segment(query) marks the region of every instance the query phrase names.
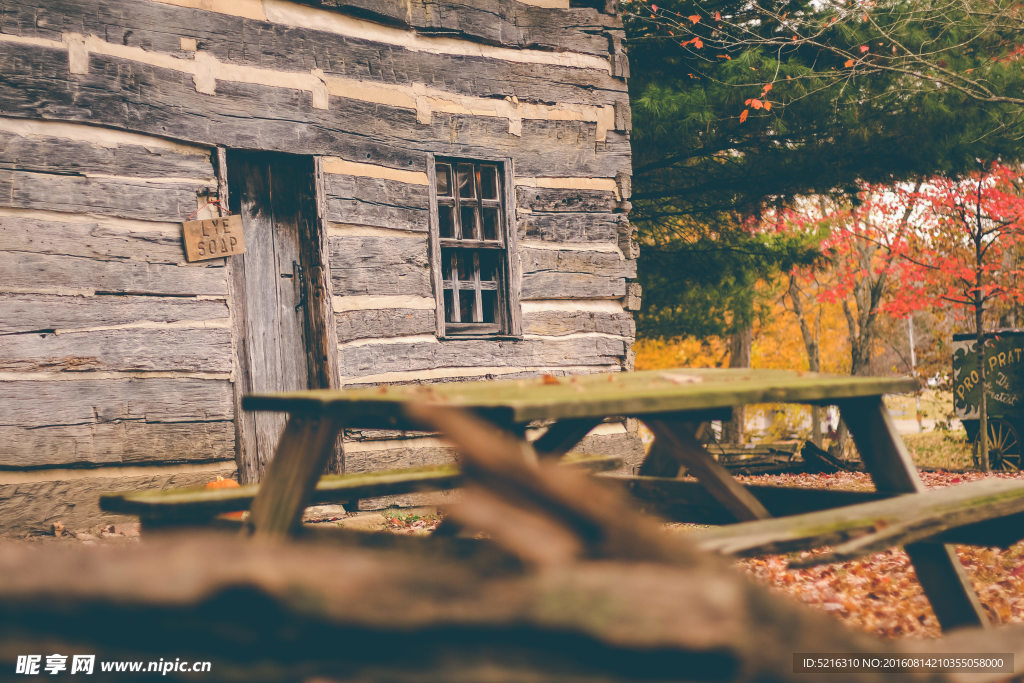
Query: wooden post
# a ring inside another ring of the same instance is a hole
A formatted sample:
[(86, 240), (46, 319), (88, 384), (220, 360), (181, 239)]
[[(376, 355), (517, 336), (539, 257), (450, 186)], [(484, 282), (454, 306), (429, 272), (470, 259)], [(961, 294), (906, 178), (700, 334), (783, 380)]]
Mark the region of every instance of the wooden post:
[[(926, 489), (909, 454), (896, 432), (895, 427), (880, 397), (867, 397), (838, 401), (842, 418), (847, 425), (862, 459), (878, 490), (887, 493), (919, 492)], [(989, 626), (984, 610), (951, 546), (924, 542), (907, 545), (905, 549), (913, 564), (917, 575), (943, 629), (947, 630), (967, 626)]]
[(273, 459), (268, 465), (261, 485), (251, 507), (248, 527), (255, 536), (284, 536), (294, 533), (300, 525), (303, 512), (326, 464), (335, 452), (335, 442), (343, 424), (332, 416), (313, 417), (292, 415), (288, 420)]
[[(650, 419), (644, 421), (655, 434), (655, 443), (650, 454), (654, 455), (655, 450), (674, 459), (677, 472), (679, 466), (684, 466), (704, 485), (708, 492), (734, 515), (740, 522), (771, 517), (765, 507), (704, 449), (695, 437), (700, 425), (691, 422), (663, 419)], [(643, 468), (647, 464), (646, 460), (640, 472), (647, 475)]]

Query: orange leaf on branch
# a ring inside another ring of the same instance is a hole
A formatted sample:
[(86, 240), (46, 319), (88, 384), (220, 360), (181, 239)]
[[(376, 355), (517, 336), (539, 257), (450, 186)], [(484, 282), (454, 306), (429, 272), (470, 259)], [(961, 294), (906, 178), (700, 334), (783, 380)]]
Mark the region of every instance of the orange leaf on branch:
[(740, 123), (742, 123), (746, 121), (748, 117), (750, 111), (745, 109), (740, 115), (739, 118)]

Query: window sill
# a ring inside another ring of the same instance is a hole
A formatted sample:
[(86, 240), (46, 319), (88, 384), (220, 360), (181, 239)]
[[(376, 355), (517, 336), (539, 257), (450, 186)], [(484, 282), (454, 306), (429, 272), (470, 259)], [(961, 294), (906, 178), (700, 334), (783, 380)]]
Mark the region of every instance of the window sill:
[(450, 334), (448, 335), (437, 336), (439, 341), (478, 340), (505, 341), (523, 341), (524, 337), (520, 335), (500, 334), (472, 334), (458, 335)]

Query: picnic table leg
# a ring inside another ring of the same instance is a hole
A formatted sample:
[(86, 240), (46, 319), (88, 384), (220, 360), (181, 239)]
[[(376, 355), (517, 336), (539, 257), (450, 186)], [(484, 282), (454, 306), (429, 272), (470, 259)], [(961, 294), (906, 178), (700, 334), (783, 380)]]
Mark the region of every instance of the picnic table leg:
[[(745, 488), (738, 483), (732, 476), (700, 443), (695, 436), (700, 428), (700, 423), (665, 419), (649, 419), (644, 421), (656, 436), (650, 456), (641, 467), (640, 475), (675, 476), (680, 466), (686, 466), (689, 472), (694, 475), (713, 497), (734, 515), (740, 522), (771, 517), (763, 505)], [(656, 465), (660, 467), (666, 462), (674, 462), (675, 471), (670, 474), (650, 471)], [(652, 467), (648, 468), (648, 462), (653, 462)]]
[[(636, 473), (642, 476), (677, 478), (682, 464), (665, 441), (655, 439), (649, 451), (637, 469)], [(687, 434), (692, 434), (699, 443), (707, 439), (710, 426), (709, 422), (675, 421), (675, 425), (678, 430)], [(652, 419), (642, 420), (651, 430)]]
[(293, 534), (300, 526), (303, 512), (329, 459), (333, 454), (337, 437), (342, 427), (341, 422), (330, 416), (310, 417), (291, 415), (288, 420), (273, 458), (265, 470), (262, 482), (250, 510), (248, 527), (255, 536), (278, 537)]
[[(890, 493), (903, 493), (923, 491), (925, 487), (880, 397), (870, 397), (839, 401), (840, 412), (849, 429), (866, 468), (879, 491)], [(989, 626), (984, 610), (952, 546), (937, 543), (921, 542), (904, 546), (942, 628), (946, 630), (967, 626)]]
[(604, 420), (595, 418), (575, 418), (561, 420), (552, 424), (544, 434), (533, 443), (534, 448), (541, 459), (555, 459), (563, 456), (575, 446), (595, 427)]
[[(454, 538), (464, 530), (464, 526), (450, 517), (444, 517), (431, 535), (440, 538)], [(523, 423), (490, 421), (493, 426), (507, 433), (520, 442), (526, 443), (527, 425)], [(537, 457), (537, 452), (530, 447), (524, 450), (530, 455), (526, 457)], [(553, 457), (545, 453), (539, 457)]]

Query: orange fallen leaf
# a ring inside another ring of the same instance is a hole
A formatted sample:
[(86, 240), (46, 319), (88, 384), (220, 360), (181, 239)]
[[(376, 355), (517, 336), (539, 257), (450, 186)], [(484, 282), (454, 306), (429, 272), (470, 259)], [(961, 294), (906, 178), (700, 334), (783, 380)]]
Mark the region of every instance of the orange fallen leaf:
[(687, 17), (690, 22), (695, 25), (700, 21), (701, 17), (698, 15), (691, 15)]
[(556, 385), (562, 383), (556, 376), (549, 374), (543, 374), (541, 380), (543, 385)]
[(207, 483), (204, 488), (209, 489), (236, 488), (240, 486), (238, 482), (232, 479), (228, 479), (218, 476), (216, 480)]

